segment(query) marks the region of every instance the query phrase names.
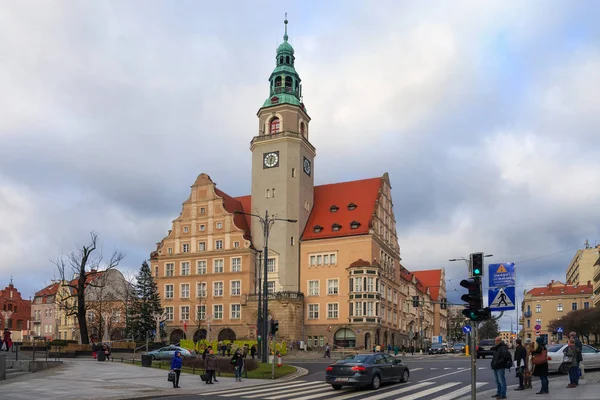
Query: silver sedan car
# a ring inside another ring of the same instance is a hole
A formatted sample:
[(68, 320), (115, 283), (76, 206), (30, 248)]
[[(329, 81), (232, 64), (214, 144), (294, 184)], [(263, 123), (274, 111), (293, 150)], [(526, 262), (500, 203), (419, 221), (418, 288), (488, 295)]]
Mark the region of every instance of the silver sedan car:
[[(567, 373), (568, 369), (563, 364), (564, 351), (568, 345), (564, 344), (557, 344), (555, 345), (548, 345), (547, 348), (548, 364), (549, 372)], [(591, 346), (584, 344), (582, 347), (582, 353), (584, 368), (586, 369), (595, 369), (600, 368), (600, 352)]]
[(153, 356), (153, 360), (168, 360), (172, 359), (176, 351), (180, 351), (183, 358), (192, 356), (191, 352), (183, 348), (174, 345), (170, 345), (157, 350), (151, 351), (146, 354)]

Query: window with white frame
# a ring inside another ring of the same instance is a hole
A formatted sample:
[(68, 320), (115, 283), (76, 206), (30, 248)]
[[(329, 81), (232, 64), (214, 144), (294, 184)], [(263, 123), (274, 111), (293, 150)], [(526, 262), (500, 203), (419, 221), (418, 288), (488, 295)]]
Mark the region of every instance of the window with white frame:
[(234, 241), (233, 243), (233, 247), (235, 248), (239, 248), (240, 246), (240, 242), (238, 241)]
[(536, 323), (537, 325), (541, 325), (542, 321), (541, 319), (536, 319)]
[(216, 228), (218, 229), (222, 229), (223, 225), (222, 222), (217, 222), (216, 224)]
[(319, 296), (319, 281), (317, 280), (309, 280), (308, 283), (308, 295), (311, 296)]
[(268, 281), (267, 283), (268, 293), (274, 293), (275, 291), (275, 281)]
[(217, 320), (223, 319), (223, 305), (214, 305), (213, 308), (213, 313), (214, 319), (219, 319)]
[(198, 242), (198, 251), (206, 251), (206, 242), (202, 241)]
[(197, 263), (197, 274), (199, 275), (203, 275), (207, 274), (207, 264), (206, 260), (198, 260)]
[(363, 316), (364, 312), (364, 303), (362, 302), (355, 302), (354, 305), (354, 316), (359, 317)]
[(197, 297), (202, 298), (206, 297), (207, 295), (207, 283), (205, 282), (197, 282)]
[(202, 208), (201, 206), (200, 211), (201, 216), (202, 214), (206, 214), (206, 210), (203, 206)]
[(164, 311), (165, 319), (168, 321), (173, 321), (174, 317), (174, 310), (172, 306), (167, 306), (169, 307), (164, 307)]
[(362, 292), (363, 290), (363, 278), (354, 278), (354, 291), (357, 292)]
[(196, 318), (199, 320), (205, 320), (206, 318), (206, 306), (204, 305), (197, 305), (196, 308)]
[(241, 270), (241, 258), (239, 257), (234, 257), (236, 258), (231, 258), (231, 272), (240, 272)]
[(169, 284), (165, 285), (165, 298), (168, 299), (172, 299), (174, 296), (174, 285), (172, 284)]
[(183, 231), (185, 232), (183, 233), (187, 233), (189, 232), (189, 228), (188, 226), (184, 226)]
[(312, 320), (317, 319), (319, 319), (319, 304), (309, 304), (308, 307), (309, 313), (308, 319)]
[(336, 319), (339, 317), (338, 304), (339, 303), (329, 303), (327, 304), (328, 310), (328, 314), (327, 318), (332, 319)]
[(223, 240), (216, 240), (215, 243), (215, 248), (218, 250), (223, 249)]
[(375, 291), (375, 279), (372, 277), (367, 277), (366, 280), (366, 286), (365, 291), (371, 292)]
[(185, 253), (189, 252), (189, 244), (185, 243), (187, 244), (182, 244), (182, 252)]
[(199, 226), (199, 230), (201, 231), (205, 231), (206, 229), (206, 225), (204, 224), (200, 224)]
[(167, 250), (168, 254), (173, 254), (173, 248), (168, 248)]
[(185, 262), (181, 262), (180, 267), (181, 265), (181, 275), (184, 276), (190, 275), (190, 262), (186, 261)]
[(190, 287), (189, 283), (185, 283), (187, 284), (181, 284), (180, 290), (181, 288), (180, 297), (181, 298), (189, 298)]
[(374, 303), (370, 302), (367, 302), (366, 305), (366, 315), (369, 316), (375, 316), (375, 312)]
[(159, 268), (160, 267), (156, 266), (154, 268), (154, 277), (158, 277), (159, 275)]
[(230, 317), (232, 319), (241, 319), (241, 305), (239, 304), (231, 304), (231, 308)]
[(213, 296), (216, 297), (222, 297), (223, 295), (224, 287), (224, 283), (221, 281), (217, 282), (213, 282)]
[(224, 260), (222, 259), (217, 259), (213, 260), (213, 272), (216, 273), (223, 273), (224, 271)]
[(240, 296), (241, 294), (241, 281), (239, 280), (234, 280), (236, 281), (231, 281), (231, 296)]
[(330, 295), (338, 295), (339, 293), (339, 280), (337, 279), (328, 279), (327, 282), (327, 294)]
[(540, 313), (541, 311), (541, 304), (537, 304), (536, 307), (536, 313)]
[(174, 263), (166, 263), (165, 266), (165, 275), (166, 277), (170, 277), (174, 276)]
[(187, 306), (181, 306), (180, 311), (181, 320), (189, 320), (190, 314), (190, 307), (186, 305)]
[(270, 273), (275, 272), (276, 272), (276, 266), (275, 259), (273, 258), (269, 258), (268, 261), (267, 271)]
[(557, 310), (558, 312), (562, 312), (563, 310), (563, 305), (562, 303), (558, 303), (557, 306)]
[(320, 254), (311, 254), (309, 258), (310, 262), (310, 266), (331, 265), (336, 265), (337, 263), (337, 258), (336, 253), (324, 253)]

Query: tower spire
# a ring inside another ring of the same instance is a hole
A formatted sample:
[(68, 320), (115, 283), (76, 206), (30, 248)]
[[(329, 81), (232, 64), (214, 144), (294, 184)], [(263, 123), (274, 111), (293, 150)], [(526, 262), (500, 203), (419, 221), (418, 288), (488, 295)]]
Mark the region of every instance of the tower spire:
[(287, 17), (287, 11), (285, 14), (284, 26), (285, 24), (285, 32), (283, 38), (286, 43), (288, 41), (287, 26), (288, 22)]

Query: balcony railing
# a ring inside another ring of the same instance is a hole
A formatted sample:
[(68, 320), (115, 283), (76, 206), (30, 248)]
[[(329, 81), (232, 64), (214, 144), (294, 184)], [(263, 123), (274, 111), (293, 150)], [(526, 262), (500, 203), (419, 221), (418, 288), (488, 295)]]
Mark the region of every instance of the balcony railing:
[(285, 87), (279, 86), (278, 87), (274, 87), (272, 95), (273, 94), (288, 93), (296, 96), (299, 97), (299, 91), (293, 89), (295, 88), (288, 86)]
[(283, 131), (278, 133), (270, 134), (260, 134), (259, 136), (255, 136), (250, 143), (252, 144), (263, 141), (282, 138), (288, 137), (293, 138), (301, 139), (314, 151), (314, 147), (304, 136), (299, 133), (288, 131)]
[(522, 314), (527, 318), (530, 318), (532, 316), (532, 312), (530, 311), (526, 311)]

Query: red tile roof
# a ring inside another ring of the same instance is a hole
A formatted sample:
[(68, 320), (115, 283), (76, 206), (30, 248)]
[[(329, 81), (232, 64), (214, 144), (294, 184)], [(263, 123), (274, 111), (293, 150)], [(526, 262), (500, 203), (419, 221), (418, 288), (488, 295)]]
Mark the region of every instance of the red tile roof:
[(46, 304), (47, 300), (47, 297), (56, 295), (59, 287), (59, 283), (53, 283), (35, 293), (34, 298), (41, 297), (42, 297), (42, 303)]
[[(245, 195), (247, 196), (242, 196), (234, 198), (235, 200), (239, 201), (242, 207), (242, 211), (246, 213), (250, 213), (252, 212), (251, 205), (251, 196), (249, 195)], [(250, 235), (251, 229), (251, 225), (252, 217), (248, 215), (245, 215), (241, 217), (245, 217), (247, 226), (249, 230), (249, 237)]]
[(442, 272), (440, 268), (435, 270), (430, 270), (414, 271), (413, 274), (418, 280), (424, 288), (420, 290), (423, 292), (429, 289), (431, 299), (438, 302), (441, 283)]
[(349, 267), (367, 267), (371, 266), (371, 264), (365, 260), (359, 259), (349, 265)]
[[(245, 211), (243, 205), (239, 200), (228, 195), (219, 189), (215, 188), (215, 193), (223, 199), (223, 204), (226, 211), (233, 214), (236, 211)], [(244, 237), (249, 240), (251, 234), (247, 220), (247, 216), (244, 215), (234, 214), (234, 222), (235, 226), (244, 231)]]
[[(379, 190), (382, 185), (382, 177), (317, 186), (314, 189), (314, 204), (302, 236), (302, 240), (309, 240), (367, 234), (375, 211), (376, 202), (379, 196)], [(322, 228), (320, 232), (314, 232), (317, 225)], [(356, 229), (351, 228), (351, 223), (358, 223)], [(339, 230), (333, 231), (333, 225), (339, 226)], [(335, 212), (330, 209), (334, 206), (338, 208)], [(355, 209), (349, 209), (348, 205), (354, 205)]]
[(537, 287), (533, 288), (526, 293), (532, 296), (547, 296), (576, 295), (580, 294), (591, 295), (593, 292), (593, 286), (589, 281), (587, 285), (575, 285), (565, 284), (561, 282), (553, 282), (544, 287)]

